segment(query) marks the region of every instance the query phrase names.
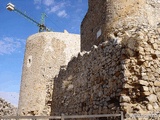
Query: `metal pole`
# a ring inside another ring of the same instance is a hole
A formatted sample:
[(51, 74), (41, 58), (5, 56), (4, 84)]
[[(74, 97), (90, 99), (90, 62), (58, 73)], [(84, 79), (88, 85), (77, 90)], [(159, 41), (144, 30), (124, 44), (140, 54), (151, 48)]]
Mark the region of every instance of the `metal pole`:
[(64, 120), (64, 114), (62, 112), (61, 116), (61, 120)]
[(121, 120), (124, 120), (123, 112), (121, 110)]

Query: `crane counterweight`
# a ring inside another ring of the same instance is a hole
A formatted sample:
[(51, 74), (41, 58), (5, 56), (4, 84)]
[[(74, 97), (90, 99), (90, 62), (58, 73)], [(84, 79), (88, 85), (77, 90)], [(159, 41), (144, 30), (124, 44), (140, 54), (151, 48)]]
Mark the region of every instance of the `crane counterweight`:
[(15, 6), (11, 3), (8, 3), (6, 8), (8, 9), (6, 10), (13, 11)]

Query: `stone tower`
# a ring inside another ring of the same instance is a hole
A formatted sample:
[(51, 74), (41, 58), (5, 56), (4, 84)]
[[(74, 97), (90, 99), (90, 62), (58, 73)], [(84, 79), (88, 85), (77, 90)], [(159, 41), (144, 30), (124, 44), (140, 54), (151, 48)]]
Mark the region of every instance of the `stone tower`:
[(46, 32), (38, 33), (29, 37), (26, 44), (25, 58), (24, 59), (23, 69), (21, 85), (19, 102), (18, 115), (49, 115), (50, 113), (50, 107), (52, 95), (53, 85), (53, 79), (58, 73), (60, 69), (60, 67), (62, 67), (68, 63), (71, 58), (77, 54), (80, 50), (80, 36), (75, 34), (69, 34), (69, 33), (65, 31), (65, 33), (51, 32)]
[(97, 45), (102, 42), (109, 36), (109, 34), (117, 28), (131, 26), (145, 25), (149, 25), (154, 27), (158, 26), (157, 25), (160, 21), (160, 4), (158, 0), (108, 0), (88, 0), (89, 4), (88, 12), (82, 22), (81, 27), (81, 51), (86, 50), (90, 50), (93, 45)]

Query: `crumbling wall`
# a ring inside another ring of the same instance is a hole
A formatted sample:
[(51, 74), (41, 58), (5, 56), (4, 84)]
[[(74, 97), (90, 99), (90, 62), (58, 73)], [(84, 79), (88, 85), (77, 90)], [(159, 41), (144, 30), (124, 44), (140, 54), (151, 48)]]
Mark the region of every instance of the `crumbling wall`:
[(92, 114), (115, 113), (120, 113), (120, 105), (119, 100), (121, 93), (124, 80), (123, 65), (121, 62), (123, 58), (122, 57), (122, 49), (120, 45), (116, 43), (116, 39), (110, 39), (110, 41), (102, 43), (100, 46), (93, 46), (91, 52), (85, 52), (79, 53), (78, 57), (74, 57), (69, 63), (66, 70), (62, 68), (58, 76), (54, 81), (54, 86), (52, 104), (52, 115), (59, 115), (62, 113), (69, 115), (73, 115), (77, 114), (81, 115), (88, 114)]
[(145, 26), (133, 26), (120, 28), (115, 30), (114, 32), (110, 34), (108, 39), (97, 47), (96, 48), (95, 44), (89, 52), (83, 52), (79, 54), (77, 58), (73, 58), (69, 63), (66, 69), (61, 69), (60, 73), (54, 80), (54, 85), (52, 107), (52, 115), (59, 115), (62, 113), (69, 115), (73, 114), (77, 114), (81, 115), (86, 114), (95, 114), (118, 113), (121, 111), (128, 114), (133, 113), (138, 113), (142, 114), (147, 113), (155, 113), (159, 112), (160, 108), (160, 45), (160, 30), (151, 27)]
[(12, 105), (4, 100), (5, 99), (0, 98), (0, 116), (13, 116), (17, 114), (17, 108)]
[(126, 40), (126, 42), (123, 42), (126, 47), (126, 60), (124, 61), (125, 65), (125, 81), (126, 81), (121, 94), (122, 95), (120, 99), (121, 105), (121, 106), (126, 113), (138, 113), (142, 114), (147, 113), (149, 114), (154, 113), (159, 113), (160, 107), (160, 31), (159, 27), (158, 29), (151, 28), (147, 26), (141, 26), (137, 28), (132, 28), (125, 31), (121, 30), (117, 31), (117, 37), (121, 37), (121, 38)]

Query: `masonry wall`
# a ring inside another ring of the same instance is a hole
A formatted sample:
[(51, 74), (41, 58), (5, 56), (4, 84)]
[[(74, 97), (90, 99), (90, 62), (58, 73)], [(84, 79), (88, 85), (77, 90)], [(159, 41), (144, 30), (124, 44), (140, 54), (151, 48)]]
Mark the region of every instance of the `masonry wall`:
[(60, 67), (66, 65), (73, 56), (77, 55), (80, 50), (80, 36), (75, 34), (71, 34), (66, 32), (65, 33), (47, 32), (41, 32), (43, 33), (38, 33), (29, 37), (27, 40), (25, 55), (23, 67), (22, 79), (21, 84), (19, 103), (18, 110), (18, 115), (49, 115), (50, 113), (51, 107), (50, 109), (52, 99), (53, 83), (53, 78), (59, 73)]
[(74, 115), (95, 114), (116, 113), (120, 113), (120, 106), (119, 99), (121, 94), (123, 83), (124, 76), (123, 65), (121, 61), (123, 60), (122, 53), (122, 48), (118, 44), (114, 43), (114, 40), (110, 40), (112, 41), (106, 42), (99, 46), (94, 46), (90, 52), (85, 52), (79, 53), (78, 57), (73, 58), (69, 63), (66, 69), (61, 69), (61, 70), (57, 78), (54, 79), (54, 83), (52, 107), (52, 111), (51, 115), (61, 115), (62, 112), (66, 115)]
[(60, 73), (54, 80), (53, 98), (52, 105), (52, 111), (51, 115), (59, 115), (63, 113), (67, 115), (72, 115), (97, 114), (118, 113), (122, 111), (127, 114), (131, 114), (135, 113), (144, 114), (159, 113), (160, 107), (160, 78), (159, 80), (160, 72), (159, 66), (160, 64), (160, 29), (151, 28), (147, 26), (138, 26), (134, 27), (121, 28), (116, 29), (116, 37), (114, 33), (110, 34), (109, 39), (104, 42), (97, 47), (93, 46), (90, 52), (83, 52), (79, 54), (77, 58), (73, 58), (69, 63), (66, 69), (61, 69)]
[(160, 9), (160, 5), (159, 1), (155, 0), (119, 0), (117, 3), (117, 0), (89, 0), (89, 8), (87, 13), (81, 25), (81, 41), (82, 39), (81, 46), (81, 51), (85, 50), (89, 51), (93, 45), (97, 45), (102, 42), (103, 42), (108, 39), (109, 34), (115, 31), (115, 29), (122, 28), (128, 26), (133, 26), (135, 27), (139, 25), (148, 25), (153, 27), (157, 27), (157, 24), (159, 24), (160, 18), (160, 12), (159, 14)]
[(125, 113), (129, 113), (150, 114), (159, 114), (160, 108), (160, 55), (160, 28), (155, 29), (147, 26), (140, 26), (135, 29), (136, 28), (132, 28), (124, 32), (123, 30), (118, 31), (118, 37), (120, 37), (127, 40), (125, 41), (127, 42), (123, 42), (124, 46), (126, 46), (126, 52), (127, 57), (125, 61), (125, 84), (123, 87), (123, 91), (121, 95), (120, 102), (122, 109)]

